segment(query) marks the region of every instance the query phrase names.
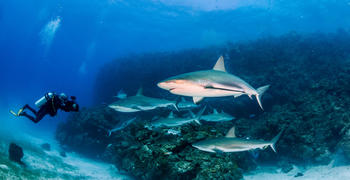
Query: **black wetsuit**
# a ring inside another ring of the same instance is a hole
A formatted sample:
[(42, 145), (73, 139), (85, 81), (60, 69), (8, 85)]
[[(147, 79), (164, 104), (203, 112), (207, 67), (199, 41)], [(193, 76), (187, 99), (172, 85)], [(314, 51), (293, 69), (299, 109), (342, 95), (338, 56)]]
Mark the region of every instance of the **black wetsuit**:
[[(31, 120), (35, 123), (38, 123), (44, 116), (48, 114), (53, 117), (53, 116), (57, 115), (57, 111), (60, 109), (66, 112), (75, 111), (79, 111), (79, 108), (74, 99), (72, 97), (72, 100), (64, 99), (60, 98), (58, 95), (54, 94), (50, 99), (48, 99), (46, 103), (40, 107), (39, 111), (37, 111), (31, 107), (27, 104), (23, 107), (23, 110), (28, 109), (36, 116), (34, 117), (23, 111), (23, 112), (18, 115), (20, 116), (24, 116)], [(75, 107), (73, 106), (74, 104), (75, 106)]]

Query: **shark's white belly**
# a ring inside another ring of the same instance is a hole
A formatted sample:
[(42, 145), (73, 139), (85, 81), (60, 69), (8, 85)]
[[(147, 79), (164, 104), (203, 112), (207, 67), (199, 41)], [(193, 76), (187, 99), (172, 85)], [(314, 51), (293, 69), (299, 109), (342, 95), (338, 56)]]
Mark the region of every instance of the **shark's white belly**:
[(225, 146), (215, 146), (215, 149), (219, 150), (223, 152), (240, 152), (252, 150), (257, 149), (263, 149), (267, 146), (269, 145), (267, 144), (251, 145), (250, 145), (246, 144), (248, 145), (236, 146), (231, 146), (233, 147)]

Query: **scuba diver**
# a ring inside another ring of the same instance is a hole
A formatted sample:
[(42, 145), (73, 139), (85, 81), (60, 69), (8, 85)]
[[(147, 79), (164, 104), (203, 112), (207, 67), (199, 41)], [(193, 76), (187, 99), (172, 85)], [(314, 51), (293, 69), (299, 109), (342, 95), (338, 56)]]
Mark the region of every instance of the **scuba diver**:
[[(58, 94), (51, 92), (47, 93), (41, 98), (35, 102), (35, 105), (40, 109), (37, 111), (31, 107), (27, 104), (22, 107), (18, 112), (17, 114), (11, 110), (10, 112), (14, 115), (17, 116), (22, 116), (26, 117), (35, 123), (38, 123), (44, 116), (48, 114), (52, 117), (56, 115), (57, 115), (57, 111), (60, 109), (66, 112), (74, 111), (77, 112), (79, 111), (79, 106), (76, 102), (76, 97), (71, 95), (70, 100), (64, 93)], [(23, 110), (28, 109), (35, 115), (33, 116), (29, 115), (28, 113)]]

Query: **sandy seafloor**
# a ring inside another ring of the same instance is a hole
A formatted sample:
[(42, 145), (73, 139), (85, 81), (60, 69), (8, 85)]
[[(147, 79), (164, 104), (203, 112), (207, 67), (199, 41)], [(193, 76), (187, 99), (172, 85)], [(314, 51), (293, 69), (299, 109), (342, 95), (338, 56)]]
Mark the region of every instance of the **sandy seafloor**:
[[(34, 137), (28, 134), (16, 135), (16, 137), (12, 137), (5, 134), (1, 133), (0, 140), (0, 179), (9, 179), (14, 180), (19, 179), (23, 180), (28, 179), (87, 179), (113, 180), (132, 179), (117, 170), (114, 165), (96, 161), (82, 157), (73, 153), (67, 153), (67, 157), (61, 157), (59, 147), (53, 140)], [(9, 160), (8, 155), (8, 149), (10, 142), (14, 142), (23, 148), (24, 156), (22, 160), (25, 163), (25, 167)], [(44, 143), (48, 143), (52, 146), (50, 151), (44, 151), (40, 146)]]
[[(112, 180), (132, 179), (128, 176), (119, 172), (117, 168), (114, 165), (96, 161), (82, 157), (74, 153), (67, 153), (67, 157), (61, 157), (59, 154), (60, 151), (55, 141), (51, 139), (40, 138), (34, 137), (28, 134), (23, 134), (14, 138), (2, 134), (0, 142), (0, 179), (89, 179)], [(290, 172), (284, 173), (278, 168), (271, 166), (261, 166), (256, 170), (244, 175), (244, 179), (249, 180), (290, 180), (294, 179), (305, 180), (334, 180), (343, 180), (350, 179), (350, 166), (334, 166), (333, 163), (324, 166), (302, 167), (298, 167), (294, 166)], [(26, 165), (25, 167), (8, 160), (8, 147), (10, 142), (15, 142), (24, 149), (24, 156), (22, 160)], [(45, 151), (40, 147), (40, 145), (47, 142), (51, 145), (51, 151)], [(304, 175), (297, 177), (294, 176), (301, 172)]]
[[(259, 169), (244, 175), (244, 179), (249, 180), (349, 180), (350, 178), (350, 166), (333, 166), (332, 163), (326, 166), (316, 166), (303, 168), (297, 167), (294, 166), (293, 170), (287, 173), (282, 173), (281, 169), (277, 169), (274, 167), (265, 167), (259, 168)], [(298, 173), (302, 173), (304, 175), (296, 177), (295, 177)]]

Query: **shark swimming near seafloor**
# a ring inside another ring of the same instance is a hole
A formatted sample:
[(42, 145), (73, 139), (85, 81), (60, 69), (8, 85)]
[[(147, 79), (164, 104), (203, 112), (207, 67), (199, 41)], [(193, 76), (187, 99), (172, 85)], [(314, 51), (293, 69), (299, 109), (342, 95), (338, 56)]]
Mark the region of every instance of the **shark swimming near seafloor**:
[(253, 140), (247, 139), (237, 138), (235, 134), (235, 127), (232, 127), (226, 135), (225, 137), (222, 137), (204, 140), (200, 141), (196, 143), (192, 144), (192, 146), (202, 151), (210, 152), (214, 153), (221, 152), (239, 152), (252, 150), (257, 149), (264, 149), (269, 146), (270, 147), (271, 147), (274, 152), (276, 152), (275, 145), (276, 143), (279, 139), (283, 131), (282, 129), (271, 141)]
[(232, 116), (231, 115), (224, 112), (223, 111), (219, 112), (215, 109), (214, 109), (212, 114), (202, 115), (201, 120), (212, 122), (229, 121), (233, 120), (236, 118)]
[(151, 110), (162, 107), (167, 107), (171, 106), (178, 110), (176, 103), (176, 101), (171, 101), (164, 99), (148, 97), (143, 95), (142, 92), (142, 88), (140, 88), (135, 96), (126, 97), (117, 101), (107, 106), (119, 112), (131, 112), (146, 111)]
[(123, 129), (133, 122), (135, 119), (136, 121), (136, 117), (131, 119), (130, 119), (126, 121), (124, 121), (120, 123), (117, 124), (113, 129), (109, 130), (108, 131), (108, 136), (111, 136), (112, 133)]
[(205, 106), (204, 108), (199, 111), (195, 117), (188, 117), (184, 118), (176, 117), (173, 115), (173, 112), (170, 113), (168, 117), (164, 118), (162, 118), (152, 121), (149, 127), (153, 128), (164, 127), (174, 127), (179, 126), (190, 123), (194, 122), (200, 125), (202, 124), (199, 121), (202, 115), (206, 108)]

